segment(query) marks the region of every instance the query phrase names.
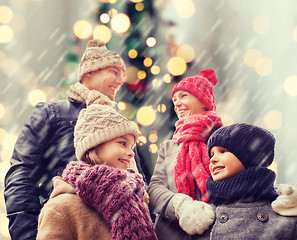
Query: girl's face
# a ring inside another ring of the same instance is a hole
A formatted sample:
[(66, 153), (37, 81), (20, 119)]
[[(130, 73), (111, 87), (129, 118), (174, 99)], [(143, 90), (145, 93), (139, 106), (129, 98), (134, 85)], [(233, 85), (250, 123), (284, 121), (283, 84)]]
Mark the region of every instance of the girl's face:
[(236, 175), (245, 170), (244, 166), (238, 158), (232, 153), (225, 148), (217, 146), (214, 146), (211, 150), (210, 152), (211, 156), (209, 168), (212, 177), (214, 181), (217, 181), (227, 179), (232, 177)]
[(133, 151), (133, 147), (135, 146), (135, 139), (134, 135), (128, 134), (123, 136), (122, 136), (103, 143), (97, 146), (95, 149), (97, 156), (99, 157), (100, 163), (104, 162), (106, 165), (117, 168), (125, 170), (127, 170), (129, 164), (132, 160), (135, 154)]
[(175, 92), (172, 98), (172, 101), (174, 105), (174, 109), (179, 119), (181, 119), (192, 115), (199, 114), (206, 111), (205, 105), (197, 98), (192, 94), (186, 91), (180, 90), (176, 92)]

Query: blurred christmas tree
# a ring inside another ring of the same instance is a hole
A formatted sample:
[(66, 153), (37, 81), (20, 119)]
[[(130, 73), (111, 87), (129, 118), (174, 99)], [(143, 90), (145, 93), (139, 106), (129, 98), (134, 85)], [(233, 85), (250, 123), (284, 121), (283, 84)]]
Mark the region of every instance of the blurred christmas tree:
[(118, 52), (124, 60), (127, 66), (127, 72), (124, 84), (117, 95), (118, 107), (118, 111), (134, 122), (141, 134), (138, 141), (138, 152), (142, 161), (142, 166), (148, 181), (152, 173), (154, 167), (159, 144), (165, 139), (170, 138), (174, 128), (175, 114), (173, 113), (170, 98), (170, 83), (180, 79), (187, 67), (186, 61), (181, 58), (176, 56), (177, 46), (171, 29), (175, 26), (173, 22), (167, 22), (160, 17), (160, 10), (162, 10), (162, 4), (166, 4), (166, 1), (158, 1), (158, 7), (154, 6), (152, 0), (139, 0), (123, 1), (101, 0), (96, 7), (92, 14), (94, 22), (89, 36), (85, 34), (90, 24), (87, 20), (82, 20), (74, 25), (74, 34), (68, 37), (69, 44), (71, 48), (65, 55), (65, 64), (64, 71), (66, 77), (60, 83), (61, 94), (64, 93), (69, 86), (77, 81), (77, 67), (84, 50), (87, 40), (94, 38), (100, 38), (105, 41), (108, 49)]

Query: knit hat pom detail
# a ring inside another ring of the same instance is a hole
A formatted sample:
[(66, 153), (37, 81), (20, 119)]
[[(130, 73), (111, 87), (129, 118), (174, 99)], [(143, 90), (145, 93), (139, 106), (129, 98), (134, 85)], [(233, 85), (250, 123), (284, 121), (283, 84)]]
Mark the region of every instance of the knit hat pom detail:
[(212, 69), (206, 69), (202, 71), (198, 74), (201, 76), (202, 76), (210, 81), (214, 87), (217, 83), (217, 79), (215, 73)]
[(101, 47), (105, 46), (105, 42), (100, 39), (94, 39), (89, 41), (88, 40), (87, 47), (87, 48), (94, 47)]

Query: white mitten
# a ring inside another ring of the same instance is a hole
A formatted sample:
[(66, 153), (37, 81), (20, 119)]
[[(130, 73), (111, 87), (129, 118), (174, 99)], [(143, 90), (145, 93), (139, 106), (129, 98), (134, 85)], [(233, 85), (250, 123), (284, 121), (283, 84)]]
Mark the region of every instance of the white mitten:
[(199, 234), (203, 234), (204, 231), (208, 229), (210, 225), (214, 222), (215, 216), (214, 212), (211, 206), (206, 203), (199, 201), (194, 200), (189, 196), (181, 193), (177, 193), (172, 199), (176, 217), (179, 219), (179, 225), (184, 231), (190, 235)]
[(297, 216), (297, 184), (279, 184), (276, 190), (279, 195), (276, 200), (271, 203), (272, 209), (277, 213), (284, 216)]

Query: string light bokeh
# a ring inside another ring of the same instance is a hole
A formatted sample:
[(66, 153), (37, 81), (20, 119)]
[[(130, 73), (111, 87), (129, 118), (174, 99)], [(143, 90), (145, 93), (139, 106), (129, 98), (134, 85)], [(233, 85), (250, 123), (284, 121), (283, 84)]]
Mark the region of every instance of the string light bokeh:
[(9, 239), (3, 194), (4, 180), (17, 136), (35, 104), (41, 101), (49, 101), (65, 97), (66, 88), (77, 81), (77, 67), (88, 39), (100, 37), (107, 44), (108, 48), (118, 52), (124, 59), (127, 65), (127, 73), (123, 87), (117, 96), (118, 110), (133, 122), (140, 134), (138, 145), (139, 153), (146, 174), (149, 178), (153, 170), (160, 144), (166, 139), (170, 139), (174, 130), (174, 123), (177, 119), (174, 113), (170, 99), (171, 90), (175, 83), (185, 77), (195, 75), (205, 68), (215, 69), (219, 81), (215, 89), (218, 114), (222, 117), (223, 123), (227, 125), (237, 122), (246, 122), (253, 123), (271, 130), (277, 139), (275, 160), (271, 168), (277, 172), (277, 183), (296, 183), (297, 128), (294, 126), (297, 119), (297, 71), (295, 66), (297, 49), (297, 7), (294, 0), (282, 2), (274, 0), (252, 1), (164, 0), (145, 1), (139, 0), (88, 0), (84, 1), (72, 0), (3, 0), (0, 4), (0, 76), (1, 80), (0, 117), (0, 239)]

